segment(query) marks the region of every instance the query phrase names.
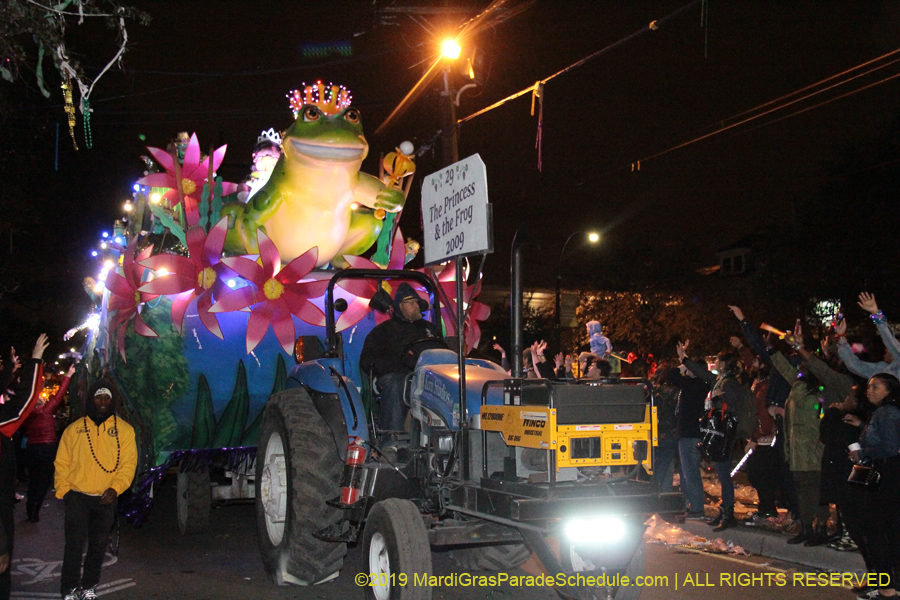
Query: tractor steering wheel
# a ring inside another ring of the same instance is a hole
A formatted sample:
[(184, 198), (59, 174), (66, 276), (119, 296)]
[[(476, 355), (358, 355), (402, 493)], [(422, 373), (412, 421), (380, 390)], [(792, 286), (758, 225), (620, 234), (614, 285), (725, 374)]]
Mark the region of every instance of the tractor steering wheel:
[(415, 340), (405, 345), (401, 351), (401, 355), (404, 359), (411, 356), (416, 361), (423, 350), (430, 349), (450, 349), (442, 337), (424, 337)]

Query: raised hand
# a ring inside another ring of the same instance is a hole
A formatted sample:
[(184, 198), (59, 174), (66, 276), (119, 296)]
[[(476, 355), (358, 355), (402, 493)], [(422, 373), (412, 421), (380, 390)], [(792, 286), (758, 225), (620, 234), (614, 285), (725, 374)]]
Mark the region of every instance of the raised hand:
[(498, 343), (494, 343), (493, 345), (493, 349), (497, 351), (501, 354), (501, 356), (505, 358), (506, 356), (506, 352), (504, 348), (499, 344)]
[(40, 360), (49, 343), (47, 335), (43, 332), (38, 338), (35, 345), (32, 355), (32, 359)]
[(835, 324), (835, 333), (839, 336), (845, 336), (847, 328), (846, 321), (845, 319), (842, 319)]
[(732, 311), (734, 315), (739, 321), (743, 321), (745, 317), (743, 312), (742, 311), (739, 307), (733, 305), (729, 305), (728, 308)]
[(684, 342), (678, 342), (676, 346), (676, 351), (678, 355), (679, 359), (685, 359), (687, 356), (687, 351), (689, 344), (689, 340), (685, 340)]
[(555, 365), (556, 369), (557, 369), (561, 368), (564, 364), (564, 356), (562, 352), (559, 352), (554, 358)]
[(795, 326), (793, 332), (793, 338), (794, 343), (802, 346), (803, 342), (803, 335), (801, 321), (798, 317), (795, 323)]
[(858, 305), (864, 310), (868, 312), (873, 315), (879, 311), (874, 295), (867, 292), (863, 292), (859, 294), (859, 300)]
[(65, 375), (67, 377), (71, 378), (74, 374), (76, 369), (76, 365), (72, 364), (67, 371)]

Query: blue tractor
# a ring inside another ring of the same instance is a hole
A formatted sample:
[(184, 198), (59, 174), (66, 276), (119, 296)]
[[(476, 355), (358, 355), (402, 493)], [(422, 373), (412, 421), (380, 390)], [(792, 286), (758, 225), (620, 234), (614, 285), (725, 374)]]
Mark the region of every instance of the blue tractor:
[(648, 515), (684, 512), (681, 494), (662, 494), (645, 476), (652, 468), (657, 436), (656, 407), (647, 381), (561, 381), (521, 378), (521, 318), (515, 318), (517, 297), (521, 308), (521, 290), (514, 273), (513, 378), (491, 361), (465, 359), (465, 401), (460, 405), (458, 355), (449, 349), (421, 344), (415, 371), (407, 378), (408, 435), (398, 449), (388, 452), (362, 398), (371, 383), (358, 369), (360, 335), (348, 345), (335, 330), (335, 313), (347, 308), (333, 296), (335, 284), (348, 277), (408, 282), (428, 291), (432, 322), (439, 323), (440, 303), (431, 279), (419, 272), (351, 269), (334, 274), (326, 295), (326, 338), (302, 337), (297, 342), (297, 364), (289, 373), (286, 389), (270, 396), (263, 418), (256, 464), (256, 515), (261, 553), (267, 571), (277, 583), (317, 584), (339, 576), (348, 544), (362, 543), (369, 586), (364, 586), (366, 597), (378, 600), (423, 600), (432, 598), (431, 547), (452, 547), (453, 557), (463, 568), (508, 572), (535, 554), (557, 591), (566, 597), (633, 599), (641, 594), (633, 579), (644, 572), (643, 532)]

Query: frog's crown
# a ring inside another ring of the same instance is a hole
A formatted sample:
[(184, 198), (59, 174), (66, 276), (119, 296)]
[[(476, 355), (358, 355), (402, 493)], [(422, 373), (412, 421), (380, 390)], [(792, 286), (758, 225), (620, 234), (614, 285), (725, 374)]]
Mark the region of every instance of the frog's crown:
[(325, 86), (321, 81), (317, 81), (315, 85), (304, 85), (302, 90), (294, 90), (286, 96), (290, 99), (290, 106), (295, 119), (297, 119), (304, 105), (316, 105), (327, 117), (336, 114), (351, 104), (350, 91), (343, 86), (331, 84)]

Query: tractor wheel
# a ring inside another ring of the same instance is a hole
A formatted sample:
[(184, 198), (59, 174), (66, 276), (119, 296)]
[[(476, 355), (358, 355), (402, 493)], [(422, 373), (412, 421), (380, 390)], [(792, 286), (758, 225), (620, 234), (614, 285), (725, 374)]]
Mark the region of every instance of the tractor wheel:
[(465, 547), (450, 551), (450, 557), (462, 568), (468, 570), (506, 571), (516, 568), (526, 562), (531, 555), (531, 551), (527, 545), (520, 543), (512, 543), (508, 544), (501, 544)]
[(326, 501), (338, 496), (343, 465), (336, 452), (329, 428), (315, 408), (307, 392), (301, 388), (292, 388), (272, 395), (268, 400), (262, 422), (256, 460), (256, 511), (259, 545), (265, 568), (275, 583), (281, 585), (287, 583), (310, 584), (320, 583), (337, 576), (346, 553), (346, 544), (321, 541), (312, 534), (339, 522), (343, 516), (340, 510), (327, 505)]
[(211, 507), (211, 485), (209, 472), (179, 472), (177, 476), (177, 517), (180, 532), (185, 535), (203, 532), (208, 527)]
[(365, 562), (365, 573), (369, 574), (368, 584), (365, 588), (365, 595), (368, 600), (432, 600), (432, 587), (427, 583), (432, 571), (432, 559), (428, 535), (418, 508), (411, 501), (393, 498), (376, 503), (370, 512), (365, 525), (363, 550)]

